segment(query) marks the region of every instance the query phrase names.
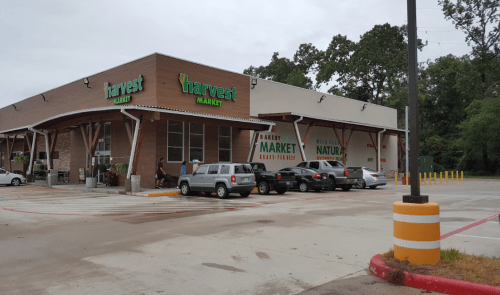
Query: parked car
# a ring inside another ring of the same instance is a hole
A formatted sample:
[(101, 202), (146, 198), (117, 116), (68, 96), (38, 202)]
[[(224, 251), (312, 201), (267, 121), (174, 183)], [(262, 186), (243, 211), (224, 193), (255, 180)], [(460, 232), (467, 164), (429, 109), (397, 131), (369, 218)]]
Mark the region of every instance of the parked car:
[(254, 172), (256, 180), (258, 192), (262, 195), (267, 195), (270, 191), (275, 190), (279, 194), (284, 194), (288, 189), (292, 187), (296, 184), (294, 172), (290, 171), (283, 171), (273, 172), (267, 171), (265, 164), (256, 162), (252, 162), (248, 164), (250, 164)]
[(318, 192), (329, 187), (328, 173), (320, 173), (317, 169), (308, 168), (290, 167), (288, 168), (284, 168), (279, 171), (291, 171), (295, 173), (295, 177), (296, 183), (293, 187), (294, 189), (298, 189), (302, 192), (306, 192), (311, 189)]
[(227, 197), (229, 193), (238, 193), (243, 197), (248, 197), (250, 192), (256, 187), (255, 176), (251, 167), (249, 164), (241, 163), (233, 163), (226, 162), (222, 163), (204, 164), (198, 167), (198, 169), (191, 174), (187, 174), (179, 177), (179, 185), (182, 195), (189, 195), (193, 192), (205, 192), (206, 195), (210, 195), (212, 192), (216, 192), (218, 197), (222, 199)]
[(363, 181), (363, 173), (361, 167), (348, 167), (341, 163), (337, 161), (331, 160), (316, 160), (314, 161), (308, 161), (299, 163), (297, 167), (318, 169), (318, 171), (328, 173), (330, 183), (329, 187), (332, 191), (339, 187), (344, 191), (351, 190), (352, 186)]
[(22, 183), (26, 183), (26, 178), (20, 174), (12, 173), (0, 168), (0, 184), (18, 186)]
[(356, 184), (356, 188), (362, 189), (368, 186), (369, 188), (374, 189), (378, 186), (382, 186), (387, 184), (387, 180), (384, 173), (376, 171), (372, 169), (366, 167), (362, 167), (363, 173), (363, 182), (361, 183)]

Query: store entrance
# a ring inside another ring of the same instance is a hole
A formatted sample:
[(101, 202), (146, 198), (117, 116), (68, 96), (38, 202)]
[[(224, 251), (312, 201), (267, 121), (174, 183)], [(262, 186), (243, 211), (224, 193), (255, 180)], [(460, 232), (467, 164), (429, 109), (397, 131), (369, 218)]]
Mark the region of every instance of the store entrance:
[[(104, 123), (102, 137), (99, 138), (95, 153), (92, 159), (92, 167), (91, 176), (97, 178), (97, 183), (104, 184), (105, 175), (107, 171), (111, 168), (110, 162), (111, 156), (111, 145), (110, 147), (111, 139), (111, 123), (109, 122)], [(87, 155), (87, 161), (89, 160)], [(88, 167), (88, 161), (87, 164)]]

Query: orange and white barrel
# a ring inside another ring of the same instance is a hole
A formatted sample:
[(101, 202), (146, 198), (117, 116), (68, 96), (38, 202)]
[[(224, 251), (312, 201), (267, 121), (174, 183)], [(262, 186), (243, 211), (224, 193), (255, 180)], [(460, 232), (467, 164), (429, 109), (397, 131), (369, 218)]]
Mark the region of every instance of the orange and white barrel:
[(420, 265), (425, 264), (436, 264), (440, 259), (440, 225), (439, 204), (430, 202), (421, 204), (415, 203), (406, 203), (400, 201), (393, 203), (394, 244), (394, 257), (401, 261), (406, 260), (411, 263)]

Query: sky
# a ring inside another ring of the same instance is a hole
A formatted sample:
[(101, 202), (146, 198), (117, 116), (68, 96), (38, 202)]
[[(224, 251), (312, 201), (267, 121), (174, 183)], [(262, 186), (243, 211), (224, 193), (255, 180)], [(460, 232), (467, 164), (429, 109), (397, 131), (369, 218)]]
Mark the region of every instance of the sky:
[[(151, 0), (131, 1), (125, 0), (117, 1), (99, 0), (76, 1), (58, 0), (50, 1), (0, 0), (0, 86), (2, 93), (0, 97), (0, 109), (27, 98), (157, 52), (174, 57), (239, 73), (251, 66), (269, 65), (273, 52), (279, 52), (280, 56), (291, 59), (301, 43), (311, 43), (321, 50), (325, 50), (333, 37), (338, 34), (345, 35), (352, 41), (359, 41), (360, 36), (377, 25), (388, 23), (393, 26), (399, 26), (407, 23), (407, 1), (397, 0), (265, 0), (243, 1), (215, 0), (155, 1)], [(418, 0), (417, 5), (417, 17), (418, 37), (429, 43), (418, 55), (419, 62), (431, 60), (450, 54), (461, 56), (472, 51), (465, 42), (465, 33), (455, 29), (451, 21), (446, 21), (436, 0)], [(329, 87), (324, 86), (319, 91), (326, 91)]]

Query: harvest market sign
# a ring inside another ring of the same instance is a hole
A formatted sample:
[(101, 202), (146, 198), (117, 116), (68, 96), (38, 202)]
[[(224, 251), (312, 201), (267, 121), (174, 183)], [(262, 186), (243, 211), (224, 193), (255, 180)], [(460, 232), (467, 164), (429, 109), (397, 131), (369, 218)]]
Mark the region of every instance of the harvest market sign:
[(190, 93), (200, 95), (208, 95), (213, 98), (197, 97), (196, 103), (209, 105), (216, 106), (222, 106), (222, 101), (218, 99), (223, 99), (236, 101), (236, 91), (235, 87), (231, 88), (226, 88), (204, 84), (197, 82), (193, 82), (188, 80), (188, 75), (180, 73), (179, 78), (183, 93)]
[(118, 96), (124, 95), (124, 96), (113, 99), (113, 104), (119, 104), (126, 103), (131, 101), (131, 96), (126, 94), (128, 94), (143, 90), (143, 86), (142, 84), (143, 80), (143, 76), (139, 75), (138, 79), (135, 79), (131, 81), (118, 84), (110, 86), (108, 82), (104, 83), (105, 98), (107, 99), (112, 98)]

